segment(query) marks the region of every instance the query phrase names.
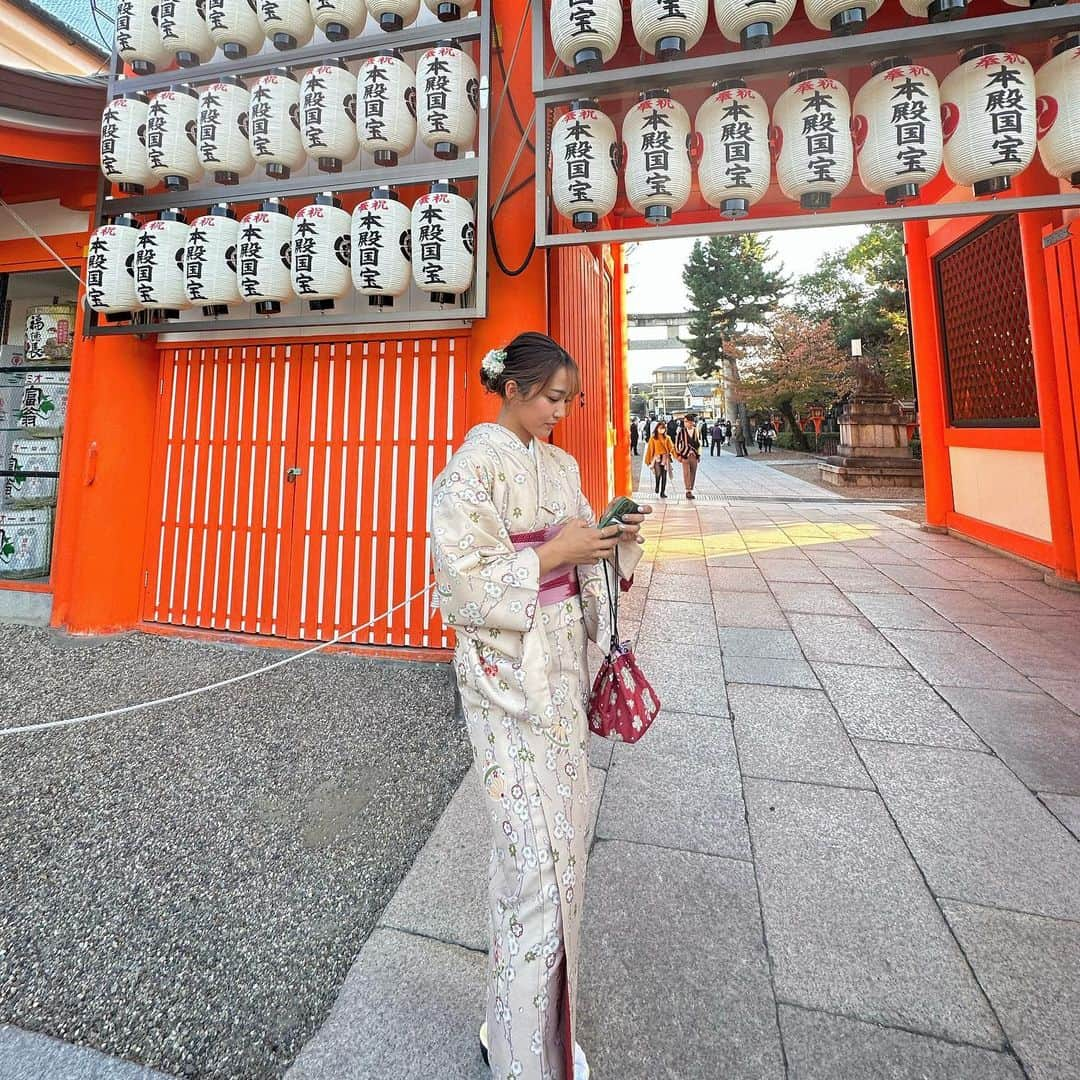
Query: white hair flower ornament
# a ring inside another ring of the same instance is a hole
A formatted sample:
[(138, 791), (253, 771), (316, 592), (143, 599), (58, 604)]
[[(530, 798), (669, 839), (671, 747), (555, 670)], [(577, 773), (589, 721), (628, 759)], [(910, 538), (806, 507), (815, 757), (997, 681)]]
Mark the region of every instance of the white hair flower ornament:
[(484, 372), (493, 377), (500, 375), (504, 370), (507, 353), (505, 349), (492, 349), (487, 352), (480, 366)]

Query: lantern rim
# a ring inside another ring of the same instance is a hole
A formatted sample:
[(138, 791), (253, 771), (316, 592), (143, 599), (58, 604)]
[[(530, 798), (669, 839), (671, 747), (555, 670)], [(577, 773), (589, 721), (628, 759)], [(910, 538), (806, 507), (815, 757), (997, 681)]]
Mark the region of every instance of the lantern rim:
[(226, 186), (238, 185), (240, 178), (238, 172), (227, 170), (215, 171), (213, 175), (216, 183)]
[(1053, 45), (1051, 53), (1052, 57), (1056, 57), (1062, 53), (1075, 48), (1080, 48), (1080, 31), (1071, 32), (1060, 39)]
[(773, 25), (766, 21), (757, 21), (749, 24), (740, 31), (740, 47), (744, 50), (764, 48), (771, 46), (773, 39)]
[(915, 182), (909, 182), (889, 187), (884, 194), (887, 205), (895, 206), (918, 198), (920, 191), (920, 185)]
[(429, 189), (428, 194), (442, 193), (446, 193), (458, 195), (459, 193), (457, 186), (448, 180), (436, 180), (431, 182)]
[(202, 62), (199, 54), (186, 50), (180, 50), (175, 53), (176, 60), (179, 66), (183, 68), (193, 68), (199, 66)]
[(374, 152), (373, 159), (375, 164), (382, 167), (395, 167), (398, 163), (398, 155), (396, 151), (385, 149), (381, 149)]
[(281, 310), (281, 303), (275, 300), (264, 300), (256, 302), (255, 307), (256, 314), (263, 315), (272, 315), (279, 314)]
[(346, 24), (336, 21), (329, 21), (322, 30), (327, 39), (335, 42), (349, 39), (350, 35), (350, 29)]
[(666, 204), (662, 204), (650, 203), (645, 206), (643, 216), (647, 224), (659, 226), (670, 222), (672, 218), (672, 208)]
[(461, 9), (459, 5), (451, 0), (442, 0), (437, 6), (435, 12), (437, 19), (442, 22), (457, 21), (461, 19)]
[(1003, 46), (998, 42), (992, 41), (978, 44), (960, 53), (960, 63), (963, 64), (995, 52), (1001, 52), (1005, 51)]
[(291, 175), (291, 170), (289, 166), (276, 162), (270, 162), (265, 165), (265, 172), (268, 177), (272, 179), (278, 180), (288, 179)]
[(296, 82), (298, 81), (294, 72), (289, 66), (275, 66), (267, 73), (281, 78), (286, 78)]
[(199, 94), (190, 83), (186, 82), (170, 83), (168, 90), (175, 93), (180, 93), (197, 99)]
[(878, 75), (883, 73), (896, 67), (907, 66), (911, 66), (913, 61), (910, 56), (902, 55), (893, 55), (873, 62), (871, 66), (871, 71), (873, 75)]
[(684, 57), (688, 51), (685, 38), (677, 35), (669, 35), (661, 38), (657, 41), (654, 51), (655, 58), (662, 61), (676, 60)]
[(789, 73), (789, 86), (793, 86), (811, 79), (819, 79), (828, 77), (825, 69), (820, 67), (811, 67), (809, 68), (802, 68)]
[(272, 197), (263, 200), (260, 204), (260, 211), (265, 212), (276, 213), (289, 216), (288, 210), (284, 203), (277, 197)]
[(145, 104), (149, 104), (149, 95), (146, 91), (138, 90), (127, 90), (118, 95), (113, 99), (119, 98), (123, 99), (138, 100)]
[(381, 29), (386, 32), (392, 32), (401, 30), (404, 26), (404, 20), (400, 14), (392, 12), (384, 12), (380, 14), (378, 23)]
[(333, 192), (325, 191), (316, 194), (312, 205), (327, 206), (332, 206), (336, 208), (342, 208), (342, 201)]
[(333, 298), (321, 298), (308, 301), (310, 311), (321, 311), (332, 310), (335, 306), (335, 302)]
[(671, 93), (669, 88), (661, 88), (654, 87), (641, 90), (638, 97), (639, 102), (658, 99), (671, 99)]
[(458, 294), (443, 292), (430, 292), (431, 302), (442, 305), (451, 304), (456, 304), (458, 300)]
[(183, 192), (189, 189), (188, 177), (180, 174), (166, 174), (163, 178), (163, 184), (167, 191), (174, 192)]
[(831, 207), (832, 196), (830, 192), (822, 192), (807, 192), (800, 195), (800, 207), (805, 210), (827, 210)]
[(574, 98), (570, 103), (570, 111), (575, 112), (585, 110), (599, 110), (599, 105), (598, 100), (593, 97)]
[(401, 203), (402, 201), (396, 187), (392, 185), (382, 185), (372, 187), (369, 198), (376, 199), (385, 199)]
[(227, 74), (221, 76), (210, 85), (223, 84), (238, 87), (247, 91), (247, 86), (239, 75), (231, 74)]
[(860, 5), (845, 9), (832, 17), (830, 21), (830, 33), (834, 36), (846, 36), (861, 32), (865, 29), (868, 23), (866, 8)]
[(336, 174), (342, 171), (343, 164), (340, 158), (328, 156), (320, 156), (317, 160), (317, 166), (320, 171), (325, 173)]
[(573, 213), (571, 221), (574, 227), (582, 231), (593, 231), (599, 226), (600, 216), (596, 211), (586, 210), (580, 210)]
[(148, 76), (156, 73), (156, 68), (154, 63), (150, 61), (142, 59), (135, 59), (130, 62), (132, 70), (137, 76)]
[(1011, 189), (1011, 179), (1007, 176), (996, 176), (977, 181), (973, 185), (973, 193), (976, 197), (1001, 194)]
[(368, 296), (369, 306), (384, 308), (383, 307), (393, 307), (393, 297), (383, 294), (374, 294)]
[(293, 35), (283, 31), (276, 31), (270, 39), (273, 47), (280, 51), (288, 51), (296, 49), (299, 43), (297, 38)]
[(741, 77), (727, 78), (729, 79), (716, 80), (711, 84), (711, 88), (714, 93), (719, 93), (727, 90), (736, 89), (743, 89), (747, 88), (747, 83), (745, 79)]
[(121, 182), (118, 186), (122, 194), (129, 195), (143, 195), (145, 191), (144, 185), (126, 182)]
[(748, 216), (750, 211), (750, 201), (745, 198), (725, 198), (721, 203), (719, 208), (720, 216), (728, 220), (733, 220), (742, 218)]
[(205, 317), (218, 317), (228, 314), (228, 305), (224, 304), (213, 304), (202, 306), (202, 312)]
[(235, 221), (236, 217), (235, 212), (230, 204), (219, 202), (210, 207), (209, 212), (207, 216), (227, 218)]
[(168, 208), (160, 213), (157, 220), (176, 222), (184, 224), (188, 224), (187, 219), (181, 209), (177, 208)]
[(588, 47), (575, 51), (571, 62), (576, 74), (591, 74), (601, 70), (604, 62), (603, 53), (599, 47)]
[(246, 59), (248, 55), (248, 51), (245, 45), (239, 42), (226, 42), (221, 46), (222, 52), (226, 59), (231, 60), (237, 60)]
[(928, 21), (933, 23), (950, 21), (963, 16), (966, 12), (967, 0), (932, 0), (927, 10)]
[(450, 142), (442, 141), (434, 144), (432, 148), (434, 156), (440, 160), (456, 160), (458, 156), (458, 148), (456, 144)]

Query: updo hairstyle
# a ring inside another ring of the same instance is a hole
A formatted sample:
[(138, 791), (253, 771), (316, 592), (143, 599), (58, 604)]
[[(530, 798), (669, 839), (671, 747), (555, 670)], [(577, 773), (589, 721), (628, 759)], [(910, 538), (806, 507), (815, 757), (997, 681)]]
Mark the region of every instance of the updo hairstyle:
[(566, 368), (570, 379), (569, 398), (580, 392), (580, 372), (577, 364), (567, 351), (547, 335), (536, 332), (525, 332), (518, 335), (504, 348), (505, 356), (502, 370), (495, 375), (481, 366), (480, 377), (485, 389), (505, 399), (507, 383), (515, 381), (522, 396), (527, 399), (544, 389), (560, 369)]

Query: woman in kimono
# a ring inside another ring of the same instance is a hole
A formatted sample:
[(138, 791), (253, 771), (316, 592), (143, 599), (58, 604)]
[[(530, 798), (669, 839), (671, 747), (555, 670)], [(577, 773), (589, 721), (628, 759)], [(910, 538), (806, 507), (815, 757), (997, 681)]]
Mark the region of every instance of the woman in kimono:
[(482, 1052), (496, 1080), (586, 1080), (590, 1072), (582, 1050), (574, 1042), (580, 925), (590, 825), (586, 640), (609, 643), (607, 589), (619, 587), (611, 565), (616, 562), (625, 588), (639, 559), (643, 513), (627, 515), (623, 524), (601, 530), (583, 493), (577, 461), (546, 440), (578, 395), (579, 371), (571, 356), (546, 335), (526, 332), (484, 358), (481, 376), (485, 388), (503, 398), (497, 422), (475, 426), (433, 485), (432, 516), (436, 606), (457, 635), (455, 669), (467, 727), (492, 826), (493, 846), (489, 868), (491, 939), (486, 1017), (480, 1033)]

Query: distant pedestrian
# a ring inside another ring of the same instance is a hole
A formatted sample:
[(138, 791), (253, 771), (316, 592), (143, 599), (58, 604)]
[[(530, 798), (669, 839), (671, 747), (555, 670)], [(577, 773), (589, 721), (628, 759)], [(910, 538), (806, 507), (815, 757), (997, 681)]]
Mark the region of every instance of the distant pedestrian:
[(668, 435), (666, 424), (660, 420), (646, 446), (644, 461), (645, 465), (653, 470), (655, 482), (655, 492), (662, 498), (666, 498), (667, 483), (675, 451), (672, 441)]
[(733, 427), (731, 420), (725, 420), (724, 426), (725, 430), (725, 445), (730, 446), (732, 441)]
[(701, 443), (699, 439), (695, 413), (687, 413), (683, 422), (677, 429), (674, 441), (676, 457), (682, 463), (685, 495), (688, 500), (696, 499), (693, 490), (701, 453)]
[(629, 435), (632, 454), (636, 456), (638, 452), (639, 430), (637, 420), (635, 419), (631, 421)]
[(722, 455), (722, 447), (724, 439), (725, 430), (724, 426), (718, 418), (714, 423), (711, 430), (711, 439), (710, 456)]
[(709, 423), (702, 417), (698, 434), (699, 441), (703, 447), (709, 441)]
[(654, 422), (651, 418), (646, 418), (643, 423), (642, 441), (647, 445), (651, 435)]
[(736, 448), (736, 457), (748, 457), (745, 432), (741, 423), (734, 425), (734, 436)]
[(771, 453), (773, 444), (777, 434), (775, 425), (771, 419), (767, 419), (759, 428), (760, 446), (764, 453)]

